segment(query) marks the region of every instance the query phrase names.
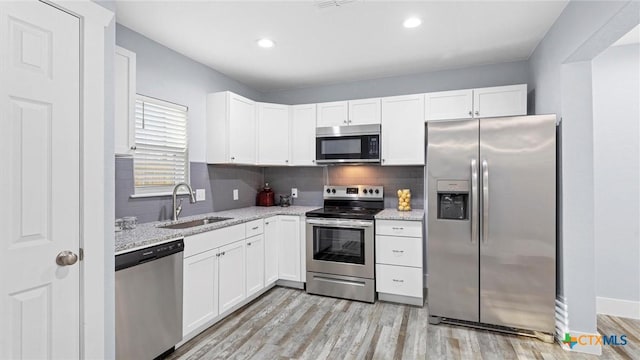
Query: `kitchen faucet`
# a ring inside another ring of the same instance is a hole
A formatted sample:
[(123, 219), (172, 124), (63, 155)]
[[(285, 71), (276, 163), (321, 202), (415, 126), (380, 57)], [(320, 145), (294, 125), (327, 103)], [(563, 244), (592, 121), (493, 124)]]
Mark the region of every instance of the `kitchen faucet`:
[(177, 192), (179, 188), (183, 186), (187, 188), (190, 196), (190, 203), (195, 203), (196, 201), (193, 191), (191, 187), (188, 183), (184, 182), (183, 182), (176, 184), (173, 190), (172, 196), (173, 204), (173, 221), (177, 221), (179, 215), (182, 210), (182, 199), (180, 199), (178, 206), (176, 206)]

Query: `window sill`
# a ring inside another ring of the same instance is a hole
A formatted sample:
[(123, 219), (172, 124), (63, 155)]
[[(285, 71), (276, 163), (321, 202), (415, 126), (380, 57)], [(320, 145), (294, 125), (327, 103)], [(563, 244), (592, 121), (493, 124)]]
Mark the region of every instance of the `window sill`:
[[(133, 199), (140, 198), (161, 197), (168, 197), (172, 196), (172, 192), (159, 192), (155, 193), (151, 193), (131, 194), (129, 198)], [(177, 195), (189, 195), (188, 191), (183, 190), (179, 191), (178, 191)]]

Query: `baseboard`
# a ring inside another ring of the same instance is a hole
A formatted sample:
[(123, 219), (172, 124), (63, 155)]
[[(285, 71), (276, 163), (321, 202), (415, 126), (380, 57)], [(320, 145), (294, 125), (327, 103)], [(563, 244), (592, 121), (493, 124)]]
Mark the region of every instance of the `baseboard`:
[(589, 354), (594, 355), (602, 355), (602, 345), (597, 343), (597, 338), (601, 335), (597, 333), (588, 333), (576, 331), (569, 331), (570, 336), (572, 340), (576, 341), (575, 345), (571, 349), (570, 345), (564, 342), (565, 337), (560, 337), (558, 333), (556, 338), (559, 343), (564, 350), (572, 352), (576, 352)]
[(596, 305), (597, 313), (600, 314), (622, 317), (633, 319), (640, 320), (640, 301), (633, 301), (621, 299), (602, 297), (596, 297)]

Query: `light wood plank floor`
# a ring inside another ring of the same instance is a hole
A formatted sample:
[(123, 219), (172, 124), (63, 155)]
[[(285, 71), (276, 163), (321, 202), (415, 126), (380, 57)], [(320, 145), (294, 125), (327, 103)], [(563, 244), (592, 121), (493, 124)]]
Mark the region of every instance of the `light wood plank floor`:
[(525, 337), (514, 336), (456, 326), (428, 324), (428, 309), (382, 302), (370, 304), (311, 295), (300, 290), (276, 287), (258, 299), (212, 327), (175, 351), (168, 359), (192, 360), (209, 359), (442, 359), (640, 359), (640, 321), (606, 316), (598, 316), (598, 330), (603, 334), (627, 334), (629, 346), (604, 346), (602, 358), (564, 351), (558, 344), (549, 344)]

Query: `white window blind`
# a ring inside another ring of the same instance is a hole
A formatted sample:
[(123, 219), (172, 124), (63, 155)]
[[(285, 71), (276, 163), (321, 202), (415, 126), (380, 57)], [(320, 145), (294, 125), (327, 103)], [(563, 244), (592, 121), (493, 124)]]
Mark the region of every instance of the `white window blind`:
[(189, 182), (189, 171), (187, 129), (187, 107), (148, 97), (138, 95), (136, 99), (135, 118), (135, 137), (134, 172), (135, 194), (161, 193), (171, 191), (176, 183), (183, 182)]

